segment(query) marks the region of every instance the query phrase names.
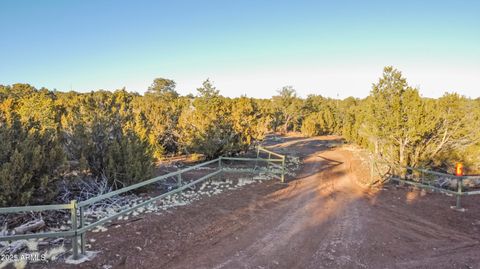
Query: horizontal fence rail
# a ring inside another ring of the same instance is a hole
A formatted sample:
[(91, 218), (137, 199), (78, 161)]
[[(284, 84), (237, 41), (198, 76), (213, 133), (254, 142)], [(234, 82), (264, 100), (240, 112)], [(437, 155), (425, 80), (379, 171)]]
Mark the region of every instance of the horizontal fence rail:
[(115, 191), (86, 200), (79, 203), (79, 206), (83, 206), (91, 204), (108, 198), (140, 188), (166, 179), (172, 177), (179, 175), (198, 168), (220, 161), (220, 157), (216, 159), (212, 160), (190, 167), (177, 171), (160, 176), (151, 179), (129, 186), (119, 189)]
[(406, 180), (400, 179), (402, 178), (391, 177), (390, 180), (403, 183), (414, 186), (429, 189), (436, 190), (442, 192), (457, 195), (455, 194), (459, 194), (455, 191), (454, 191), (446, 189), (420, 183)]
[(25, 212), (35, 212), (53, 210), (72, 209), (72, 204), (57, 204), (53, 205), (46, 205), (32, 206), (14, 207), (0, 208), (0, 214), (14, 213)]
[[(168, 196), (179, 193), (223, 172), (229, 172), (228, 168), (223, 167), (222, 160), (235, 161), (240, 161), (255, 162), (255, 169), (236, 169), (235, 172), (252, 172), (269, 171), (269, 166), (280, 168), (280, 179), (283, 184), (285, 181), (285, 164), (286, 156), (271, 151), (261, 147), (257, 147), (257, 158), (227, 157), (221, 157), (186, 168), (160, 176), (135, 184), (104, 194), (79, 202), (73, 200), (68, 204), (43, 205), (0, 208), (0, 214), (8, 214), (26, 212), (39, 212), (55, 210), (69, 210), (71, 227), (68, 231), (5, 235), (0, 235), (0, 241), (10, 241), (26, 239), (41, 238), (72, 237), (72, 254), (74, 259), (79, 259), (80, 255), (79, 250), (82, 254), (86, 254), (86, 232), (91, 230), (103, 224), (134, 211), (139, 208), (146, 206)], [(170, 178), (177, 178), (177, 188), (131, 206), (124, 206), (117, 212), (87, 225), (85, 222), (85, 209), (89, 206), (106, 199), (119, 195), (159, 182), (166, 180)], [(215, 171), (194, 180), (186, 184), (182, 184), (182, 174), (215, 163), (219, 163)], [(267, 169), (263, 170), (257, 168), (258, 162), (267, 162)], [(260, 158), (260, 153), (268, 154), (268, 158)], [(273, 155), (278, 158), (272, 158)]]
[(201, 182), (222, 172), (221, 170), (218, 170), (200, 178), (194, 181), (183, 186), (166, 193), (160, 195), (149, 199), (133, 206), (129, 206), (113, 215), (109, 216), (91, 224), (80, 229), (79, 228), (79, 232), (83, 232), (94, 228), (120, 216), (124, 215), (137, 209), (141, 207), (145, 206), (158, 200), (182, 191)]

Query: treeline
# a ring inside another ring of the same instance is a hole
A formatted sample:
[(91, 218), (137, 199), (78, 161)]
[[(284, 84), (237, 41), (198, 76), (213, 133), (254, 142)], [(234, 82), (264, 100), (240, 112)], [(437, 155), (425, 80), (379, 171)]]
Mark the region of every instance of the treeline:
[(166, 156), (195, 153), (204, 155), (207, 159), (226, 154), (232, 154), (247, 150), (253, 142), (262, 139), (271, 128), (269, 100), (257, 100), (245, 97), (231, 99), (221, 96), (209, 80), (205, 81), (196, 96), (180, 96), (175, 90), (175, 82), (167, 79), (156, 79), (144, 96), (123, 89), (112, 92), (102, 90), (88, 93), (62, 92), (38, 89), (26, 84), (16, 84), (9, 86), (0, 86), (0, 206), (45, 203), (54, 198), (61, 182), (78, 178), (107, 179), (112, 186), (120, 187), (129, 185), (151, 177), (154, 163)]
[(272, 99), (234, 98), (223, 97), (210, 81), (206, 80), (195, 95), (181, 96), (176, 92), (175, 82), (168, 79), (156, 79), (143, 96), (123, 89), (115, 91), (97, 91), (88, 93), (62, 92), (34, 88), (26, 83), (0, 87), (0, 206), (43, 203), (49, 202), (55, 197), (59, 182), (84, 178), (98, 179), (105, 178), (114, 186), (120, 187), (150, 178), (155, 161), (167, 156), (196, 153), (208, 158), (245, 151), (256, 141), (262, 140), (267, 133), (296, 131), (308, 136), (331, 134), (341, 135), (348, 141), (369, 149), (385, 160), (403, 165), (443, 167), (447, 169), (456, 161), (462, 161), (473, 170), (479, 170), (480, 159), (480, 99), (473, 100), (454, 94), (446, 94), (438, 99), (422, 98), (417, 90), (409, 86), (399, 71), (387, 66), (380, 80), (375, 84), (369, 96), (363, 99), (350, 98), (338, 100), (311, 95), (304, 99), (298, 97), (293, 87), (284, 87)]

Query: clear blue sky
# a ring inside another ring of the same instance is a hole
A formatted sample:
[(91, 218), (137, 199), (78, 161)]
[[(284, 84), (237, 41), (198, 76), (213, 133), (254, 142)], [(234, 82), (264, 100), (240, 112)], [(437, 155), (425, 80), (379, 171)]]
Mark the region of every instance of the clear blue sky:
[(419, 87), (424, 96), (438, 97), (446, 91), (455, 91), (471, 97), (480, 97), (480, 1), (224, 1), (40, 1), (2, 0), (0, 4), (0, 85), (21, 82), (51, 89), (85, 91), (100, 89), (112, 90), (124, 87), (131, 91), (143, 92), (156, 76), (170, 78), (177, 82), (179, 92), (183, 94), (194, 92), (204, 79), (210, 78), (225, 96), (237, 96), (244, 94), (255, 97), (270, 97), (283, 85), (293, 85), (302, 97), (311, 93), (334, 97), (366, 96), (386, 65), (392, 65), (402, 70), (411, 85)]

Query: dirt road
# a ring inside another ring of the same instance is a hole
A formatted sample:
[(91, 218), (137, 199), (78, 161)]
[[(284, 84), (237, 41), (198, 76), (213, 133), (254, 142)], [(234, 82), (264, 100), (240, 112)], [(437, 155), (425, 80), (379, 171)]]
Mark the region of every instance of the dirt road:
[(449, 209), (454, 197), (388, 186), (379, 190), (364, 189), (357, 183), (361, 177), (368, 176), (355, 154), (345, 149), (328, 147), (336, 138), (322, 138), (313, 139), (292, 138), (281, 144), (274, 146), (273, 149), (300, 156), (304, 163), (296, 176), (290, 178), (287, 186), (274, 181), (245, 186), (241, 189), (206, 198), (193, 204), (178, 208), (168, 214), (160, 216), (149, 215), (128, 225), (97, 234), (89, 234), (88, 238), (94, 238), (91, 249), (102, 250), (93, 261), (80, 265), (86, 268), (348, 268), (480, 268), (480, 218), (479, 199), (470, 198), (465, 200), (466, 213), (461, 213)]

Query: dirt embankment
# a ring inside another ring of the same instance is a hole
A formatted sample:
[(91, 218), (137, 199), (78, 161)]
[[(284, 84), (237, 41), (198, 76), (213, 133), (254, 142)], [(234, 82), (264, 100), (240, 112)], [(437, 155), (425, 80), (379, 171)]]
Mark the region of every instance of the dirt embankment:
[[(271, 143), (270, 147), (275, 150), (300, 157), (303, 163), (296, 175), (288, 178), (289, 183), (285, 185), (273, 180), (249, 185), (199, 200), (194, 203), (173, 209), (161, 215), (147, 214), (101, 233), (89, 233), (91, 249), (101, 251), (95, 259), (77, 266), (83, 268), (419, 268), (480, 268), (480, 210), (478, 197), (469, 197), (463, 202), (468, 212), (462, 213), (448, 209), (454, 198), (443, 195), (387, 186), (381, 189), (365, 189), (355, 182), (369, 176), (355, 154), (334, 145), (342, 144), (339, 138), (333, 137), (323, 137), (307, 139), (291, 137), (278, 144)], [(65, 264), (51, 264), (45, 267), (66, 268)]]

